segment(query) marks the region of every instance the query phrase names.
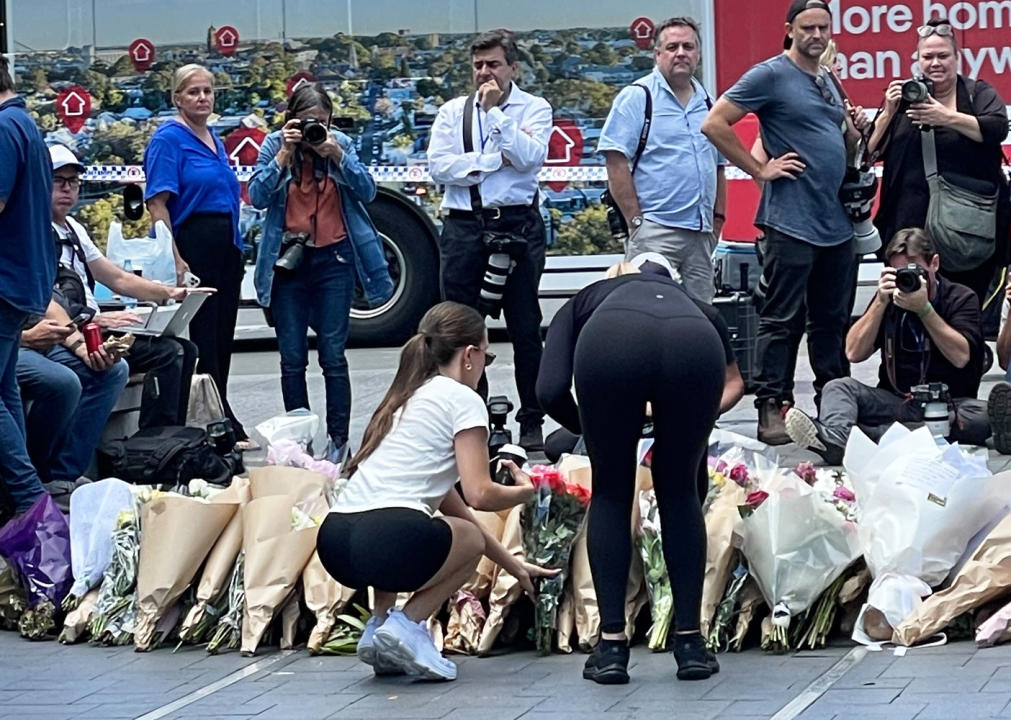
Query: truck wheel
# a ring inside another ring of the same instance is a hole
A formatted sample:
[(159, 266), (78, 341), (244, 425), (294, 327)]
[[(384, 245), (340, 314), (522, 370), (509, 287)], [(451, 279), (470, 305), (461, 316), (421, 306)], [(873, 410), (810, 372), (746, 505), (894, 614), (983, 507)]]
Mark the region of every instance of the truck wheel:
[(400, 345), (416, 332), (420, 317), (439, 299), (439, 259), (435, 240), (430, 230), (407, 209), (398, 207), (395, 202), (384, 200), (381, 196), (367, 208), (378, 230), (394, 285), (394, 293), (387, 302), (377, 308), (368, 308), (361, 289), (357, 287), (352, 308), (349, 341), (355, 345)]

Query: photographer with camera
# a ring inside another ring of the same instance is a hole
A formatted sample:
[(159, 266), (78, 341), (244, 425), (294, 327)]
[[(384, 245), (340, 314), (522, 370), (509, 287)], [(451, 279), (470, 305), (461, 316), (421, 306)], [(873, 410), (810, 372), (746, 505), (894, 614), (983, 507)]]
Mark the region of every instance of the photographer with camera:
[[(540, 328), (542, 317), (537, 290), (545, 261), (545, 227), (538, 208), (538, 173), (546, 159), (553, 114), (547, 101), (523, 91), (513, 80), (519, 70), (519, 50), (508, 31), (498, 30), (479, 35), (469, 47), (476, 93), (449, 101), (440, 108), (432, 129), (428, 154), (429, 168), (434, 181), (446, 185), (442, 206), (443, 227), (440, 241), (442, 298), (475, 307), (482, 314), (497, 318), (502, 311), (514, 350), (516, 383), (521, 406), (517, 416), (520, 426), (519, 444), (529, 450), (541, 450), (543, 414), (536, 401), (535, 387), (542, 351)], [(487, 382), (484, 378), (478, 391), (487, 395)]]
[(982, 370), (983, 342), (979, 301), (970, 288), (941, 277), (938, 272), (942, 260), (930, 236), (920, 228), (906, 228), (896, 233), (886, 249), (887, 266), (880, 275), (876, 296), (846, 336), (846, 354), (850, 362), (863, 362), (879, 349), (882, 353), (878, 387), (871, 388), (852, 378), (835, 379), (825, 386), (817, 420), (793, 407), (786, 414), (786, 429), (794, 443), (818, 453), (829, 465), (840, 465), (851, 428), (856, 424), (875, 437), (893, 422), (926, 422), (933, 433), (963, 443), (983, 445), (991, 433), (984, 402), (976, 400)]
[(608, 177), (608, 218), (612, 234), (625, 240), (628, 259), (648, 250), (664, 254), (679, 272), (689, 295), (710, 304), (715, 294), (712, 255), (726, 218), (726, 195), (725, 162), (700, 129), (712, 103), (708, 93), (694, 75), (700, 61), (701, 43), (698, 24), (689, 17), (674, 17), (663, 22), (656, 30), (654, 51), (655, 67), (651, 73), (623, 89), (616, 97), (600, 135), (598, 150), (606, 157)]
[[(513, 576), (528, 595), (534, 596), (533, 577), (554, 575), (558, 573), (520, 560), (480, 526), (467, 506), (486, 511), (502, 511), (524, 503), (535, 494), (531, 480), (514, 462), (502, 461), (514, 484), (495, 484), (489, 475), (488, 412), (475, 390), (486, 366), (493, 361), (482, 315), (460, 303), (443, 302), (430, 309), (421, 319), (417, 333), (403, 346), (396, 375), (365, 430), (361, 448), (343, 471), (348, 483), (319, 529), (317, 548), (322, 565), (341, 585), (375, 591), (373, 611), (357, 644), (357, 656), (379, 674), (402, 673), (430, 680), (454, 680), (458, 674), (456, 664), (442, 657), (429, 635), (426, 622), (470, 577), (483, 554)], [(413, 593), (401, 611), (395, 607), (398, 592)]]
[[(900, 228), (922, 227), (931, 233), (941, 255), (940, 273), (951, 281), (970, 287), (983, 302), (996, 268), (1006, 264), (1011, 213), (1007, 183), (1002, 171), (1002, 142), (1009, 131), (1005, 102), (987, 81), (969, 79), (958, 74), (960, 55), (954, 28), (947, 19), (933, 18), (917, 29), (917, 54), (919, 78), (891, 81), (885, 94), (884, 105), (869, 145), (870, 151), (882, 154), (884, 164), (879, 207), (875, 221), (885, 245)], [(941, 232), (933, 223), (944, 224), (944, 216), (933, 214), (944, 209), (946, 196), (971, 191), (988, 209), (977, 220), (969, 221), (958, 215), (952, 217), (953, 232)], [(932, 162), (938, 178), (931, 182), (926, 161)]]
[(309, 327), (316, 333), (319, 364), (323, 372), (326, 392), (327, 458), (340, 463), (349, 455), (348, 440), (351, 400), (351, 386), (345, 351), (356, 279), (360, 282), (367, 302), (373, 307), (387, 301), (394, 290), (379, 238), (364, 206), (376, 196), (376, 184), (367, 168), (358, 160), (351, 138), (331, 127), (333, 107), (330, 97), (319, 84), (303, 84), (291, 94), (283, 128), (265, 137), (248, 190), (252, 206), (267, 210), (255, 273), (255, 283), (259, 304), (268, 309), (276, 330), (280, 359), (282, 395), (286, 411), (309, 407), (306, 379)]

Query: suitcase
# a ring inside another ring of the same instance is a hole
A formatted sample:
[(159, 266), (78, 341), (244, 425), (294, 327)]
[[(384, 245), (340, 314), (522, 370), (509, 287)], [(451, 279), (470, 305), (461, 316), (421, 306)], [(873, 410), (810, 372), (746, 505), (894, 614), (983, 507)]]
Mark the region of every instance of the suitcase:
[(714, 297), (713, 304), (729, 328), (731, 341), (747, 392), (751, 392), (756, 368), (756, 341), (758, 325), (758, 316), (750, 293), (736, 292), (729, 295)]

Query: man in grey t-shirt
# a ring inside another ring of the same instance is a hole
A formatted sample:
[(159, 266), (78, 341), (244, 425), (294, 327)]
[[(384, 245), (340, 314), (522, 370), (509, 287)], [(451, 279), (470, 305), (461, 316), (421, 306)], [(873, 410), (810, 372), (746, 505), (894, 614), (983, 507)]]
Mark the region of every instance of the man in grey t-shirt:
[[(793, 0), (786, 15), (788, 51), (754, 66), (716, 103), (701, 129), (726, 158), (764, 184), (755, 224), (765, 231), (762, 285), (768, 288), (761, 308), (757, 342), (756, 404), (759, 411), (758, 438), (773, 446), (790, 442), (780, 413), (784, 403), (792, 404), (794, 366), (806, 319), (811, 364), (815, 374), (816, 404), (827, 381), (849, 374), (843, 346), (849, 318), (856, 259), (852, 245), (853, 226), (838, 196), (846, 168), (847, 142), (856, 142), (859, 136), (852, 122), (857, 115), (863, 125), (862, 110), (846, 105), (828, 71), (818, 63), (831, 35), (831, 16), (828, 3), (821, 0)], [(731, 127), (751, 111), (760, 119), (763, 144), (771, 160), (762, 164), (749, 153)]]

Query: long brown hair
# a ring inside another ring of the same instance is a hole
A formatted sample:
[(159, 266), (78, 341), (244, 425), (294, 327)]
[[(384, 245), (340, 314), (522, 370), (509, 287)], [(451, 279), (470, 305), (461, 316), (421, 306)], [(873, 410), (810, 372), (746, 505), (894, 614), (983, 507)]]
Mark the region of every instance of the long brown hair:
[(392, 427), (394, 415), (426, 381), (437, 374), (439, 367), (449, 362), (458, 350), (469, 345), (480, 346), (485, 336), (484, 318), (475, 310), (457, 302), (442, 302), (429, 309), (420, 321), (418, 331), (403, 347), (397, 371), (392, 384), (373, 415), (364, 433), (361, 448), (348, 463), (342, 474), (348, 478), (376, 449)]

